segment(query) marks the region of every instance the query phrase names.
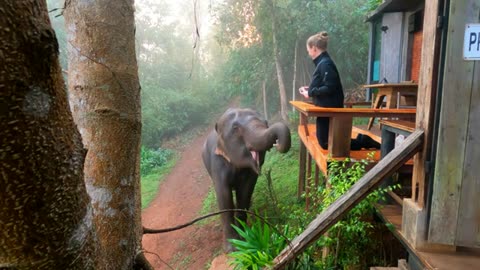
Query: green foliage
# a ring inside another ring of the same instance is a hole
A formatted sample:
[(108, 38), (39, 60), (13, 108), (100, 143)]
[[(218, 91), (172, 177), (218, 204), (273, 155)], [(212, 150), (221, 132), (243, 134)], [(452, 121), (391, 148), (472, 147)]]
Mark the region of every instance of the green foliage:
[[(142, 88), (142, 144), (148, 147), (153, 148), (161, 146), (164, 140), (177, 135), (187, 130), (211, 121), (212, 115), (222, 109), (226, 101), (224, 89), (216, 78), (205, 66), (209, 65), (216, 66), (210, 62), (221, 62), (221, 58), (206, 61), (202, 60), (203, 55), (195, 45), (191, 38), (191, 27), (194, 23), (192, 6), (186, 6), (180, 17), (174, 14), (173, 4), (165, 0), (143, 0), (136, 2), (136, 33), (137, 53), (139, 77)], [(176, 2), (176, 6), (182, 5)], [(202, 12), (201, 8), (196, 12)]]
[[(373, 237), (371, 235), (373, 227), (372, 220), (375, 209), (374, 204), (385, 199), (385, 193), (399, 187), (398, 185), (390, 187), (379, 189), (373, 192), (363, 200), (358, 203), (320, 239), (319, 245), (330, 249), (332, 259), (324, 261), (324, 267), (339, 267), (343, 268), (354, 265), (367, 267), (367, 257), (371, 262), (376, 259), (374, 254), (367, 253), (374, 248), (376, 244)], [(365, 169), (368, 164), (368, 159), (357, 162), (351, 163), (351, 160), (347, 159), (342, 162), (335, 161), (329, 164), (329, 175), (327, 187), (320, 187), (316, 193), (313, 193), (311, 199), (314, 203), (314, 208), (318, 208), (320, 212), (324, 211), (334, 202), (348, 191), (365, 173)]]
[(142, 208), (146, 208), (154, 198), (158, 190), (159, 184), (163, 179), (166, 174), (168, 174), (173, 167), (177, 159), (172, 150), (159, 148), (157, 149), (150, 149), (146, 147), (142, 146), (141, 149), (140, 163), (142, 204)]
[[(330, 174), (328, 180), (320, 179), (320, 182), (327, 181), (329, 189), (322, 184), (318, 187), (311, 185), (309, 194), (310, 210), (306, 212), (304, 200), (297, 200), (296, 188), (298, 179), (298, 153), (299, 149), (298, 136), (295, 132), (292, 136), (292, 149), (286, 154), (282, 154), (272, 151), (267, 154), (266, 161), (262, 169), (263, 173), (258, 182), (253, 197), (253, 205), (255, 209), (270, 217), (269, 221), (274, 224), (277, 229), (281, 231), (288, 225), (288, 231), (286, 235), (290, 240), (302, 233), (315, 217), (343, 194), (364, 175), (368, 160), (348, 164), (349, 161), (331, 163), (329, 170)], [(379, 189), (356, 205), (350, 212), (329, 230), (327, 235), (323, 236), (313, 245), (305, 251), (290, 269), (340, 269), (354, 265), (360, 265), (365, 269), (367, 264), (381, 261), (373, 250), (380, 245), (372, 235), (373, 229), (372, 216), (374, 209), (373, 205), (385, 198), (385, 192), (399, 187), (395, 186), (383, 189)], [(328, 247), (331, 252), (326, 258), (322, 258), (320, 252), (323, 247)]]
[(141, 201), (142, 209), (147, 207), (154, 198), (158, 191), (159, 186), (162, 181), (165, 177), (165, 176), (169, 174), (171, 170), (174, 166), (177, 160), (177, 156), (172, 154), (172, 157), (165, 163), (158, 167), (153, 168), (148, 174), (141, 175)]
[[(368, 25), (365, 21), (366, 15), (378, 5), (379, 1), (373, 0), (309, 1), (304, 0), (252, 1), (228, 0), (216, 8), (217, 26), (215, 33), (218, 41), (228, 53), (226, 61), (218, 71), (218, 75), (224, 87), (233, 95), (241, 95), (249, 105), (260, 107), (262, 103), (262, 83), (266, 81), (267, 99), (269, 115), (273, 115), (279, 111), (279, 101), (278, 86), (273, 51), (273, 24), (275, 24), (275, 32), (281, 66), (284, 72), (284, 81), (287, 89), (291, 89), (293, 82), (295, 53), (297, 56), (297, 68), (295, 91), (299, 84), (309, 84), (308, 77), (309, 69), (313, 68), (312, 62), (305, 53), (305, 42), (309, 36), (323, 30), (327, 31), (330, 35), (329, 52), (337, 65), (346, 91), (357, 87), (366, 82), (368, 51)], [(292, 91), (287, 91), (287, 99), (292, 99)], [(244, 43), (240, 42), (249, 38), (251, 42)]]
[(240, 226), (232, 225), (236, 232), (243, 238), (242, 240), (232, 239), (227, 240), (238, 250), (228, 255), (233, 258), (234, 269), (261, 269), (264, 267), (272, 265), (273, 258), (285, 247), (285, 239), (267, 225), (269, 224), (263, 223), (259, 218), (253, 220), (251, 227), (241, 220), (237, 220)]
[(155, 150), (147, 148), (143, 146), (141, 148), (140, 171), (142, 176), (150, 174), (154, 169), (161, 167), (166, 164), (173, 154), (171, 150), (167, 149), (162, 149), (160, 148)]

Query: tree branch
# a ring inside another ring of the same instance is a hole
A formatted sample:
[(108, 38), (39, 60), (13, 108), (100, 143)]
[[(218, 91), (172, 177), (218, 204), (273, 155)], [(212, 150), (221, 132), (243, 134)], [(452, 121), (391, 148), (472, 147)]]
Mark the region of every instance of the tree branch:
[(289, 239), (282, 233), (278, 230), (270, 223), (264, 218), (257, 214), (248, 210), (242, 209), (225, 209), (199, 217), (191, 221), (184, 224), (173, 227), (161, 229), (154, 229), (143, 227), (143, 234), (150, 234), (165, 233), (177, 230), (179, 230), (192, 225), (197, 222), (210, 217), (218, 215), (223, 213), (234, 212), (241, 212), (249, 214), (258, 218), (263, 222), (268, 225), (273, 229), (283, 238), (287, 241), (288, 246), (292, 249), (291, 243)]

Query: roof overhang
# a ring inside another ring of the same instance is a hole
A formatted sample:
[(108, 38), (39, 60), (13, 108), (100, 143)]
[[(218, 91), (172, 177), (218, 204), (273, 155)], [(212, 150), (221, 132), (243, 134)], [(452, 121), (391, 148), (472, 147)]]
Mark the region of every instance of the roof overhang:
[(382, 14), (392, 12), (403, 12), (410, 11), (418, 7), (423, 4), (424, 4), (424, 0), (385, 0), (380, 6), (368, 15), (366, 21), (369, 22), (374, 20), (382, 15)]

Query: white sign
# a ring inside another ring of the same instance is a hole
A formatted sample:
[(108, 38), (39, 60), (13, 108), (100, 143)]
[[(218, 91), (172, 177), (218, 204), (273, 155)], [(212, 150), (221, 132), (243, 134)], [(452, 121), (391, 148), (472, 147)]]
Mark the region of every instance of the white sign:
[(467, 24), (465, 28), (464, 43), (463, 55), (465, 60), (480, 60), (480, 24)]

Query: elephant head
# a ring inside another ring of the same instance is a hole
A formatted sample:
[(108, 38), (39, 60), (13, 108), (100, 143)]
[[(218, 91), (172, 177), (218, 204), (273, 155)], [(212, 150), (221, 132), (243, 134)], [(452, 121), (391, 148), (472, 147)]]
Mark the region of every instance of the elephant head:
[(216, 155), (221, 155), (236, 168), (250, 168), (259, 175), (262, 163), (266, 151), (272, 148), (276, 144), (277, 151), (284, 153), (288, 151), (291, 145), (290, 130), (285, 124), (278, 122), (269, 127), (267, 121), (261, 118), (259, 114), (253, 110), (249, 109), (228, 109), (220, 118), (215, 127), (218, 137), (217, 147), (215, 151)]

